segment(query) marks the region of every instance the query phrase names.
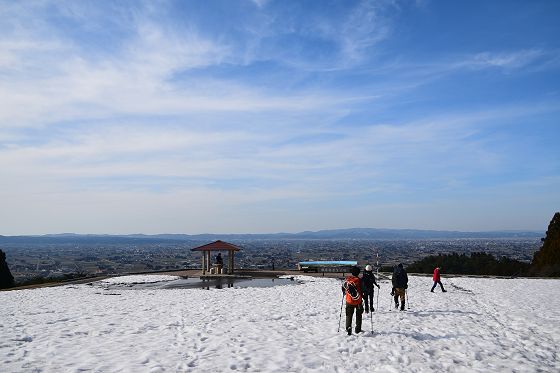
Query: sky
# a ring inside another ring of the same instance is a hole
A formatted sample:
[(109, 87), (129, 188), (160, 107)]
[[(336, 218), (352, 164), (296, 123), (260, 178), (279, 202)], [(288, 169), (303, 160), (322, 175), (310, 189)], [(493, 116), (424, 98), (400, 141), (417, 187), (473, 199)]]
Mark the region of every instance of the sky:
[(201, 1), (0, 1), (0, 235), (60, 233), (266, 233), (358, 227), (432, 229), (474, 231), (501, 230), (545, 230), (555, 211), (560, 210), (560, 1), (388, 1), (326, 0), (304, 1), (245, 0)]

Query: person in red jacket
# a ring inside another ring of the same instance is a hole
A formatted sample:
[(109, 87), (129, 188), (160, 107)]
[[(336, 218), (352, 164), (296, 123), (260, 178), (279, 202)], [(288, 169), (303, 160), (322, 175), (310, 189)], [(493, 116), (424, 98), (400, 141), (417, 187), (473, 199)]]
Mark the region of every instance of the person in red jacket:
[(441, 288), (442, 292), (446, 292), (441, 282), (440, 269), (441, 268), (437, 267), (434, 269), (433, 278), (434, 283), (432, 289), (431, 287), (431, 292), (434, 292), (435, 287), (439, 284)]
[(363, 293), (361, 285), (361, 280), (359, 277), (360, 269), (354, 265), (351, 270), (351, 276), (348, 276), (343, 284), (342, 289), (345, 296), (346, 304), (346, 323), (345, 325), (348, 335), (352, 335), (352, 321), (354, 310), (356, 313), (356, 320), (355, 333), (361, 333), (363, 307), (362, 300)]

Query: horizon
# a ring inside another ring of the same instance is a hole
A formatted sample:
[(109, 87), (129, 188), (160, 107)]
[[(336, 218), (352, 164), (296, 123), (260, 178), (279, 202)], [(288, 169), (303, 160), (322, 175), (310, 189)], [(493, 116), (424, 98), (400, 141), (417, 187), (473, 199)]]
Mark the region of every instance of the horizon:
[(283, 231), (256, 233), (252, 232), (232, 232), (226, 233), (222, 232), (216, 233), (211, 232), (195, 233), (176, 233), (172, 232), (156, 233), (150, 233), (150, 234), (138, 232), (132, 233), (87, 233), (67, 232), (51, 233), (10, 235), (0, 234), (0, 236), (7, 237), (15, 237), (19, 236), (24, 237), (62, 236), (66, 235), (89, 236), (132, 236), (136, 235), (147, 236), (156, 236), (173, 235), (182, 236), (202, 236), (206, 235), (217, 236), (222, 235), (226, 236), (245, 235), (295, 235), (307, 233), (314, 233), (353, 230), (365, 230), (388, 231), (407, 231), (430, 232), (453, 233), (464, 233), (468, 234), (489, 233), (533, 233), (538, 234), (545, 233), (547, 229), (537, 230), (524, 229), (518, 230), (496, 230), (474, 231), (449, 230), (427, 229), (401, 228), (387, 228), (365, 227), (352, 227), (348, 228), (338, 228), (313, 230), (291, 231), (293, 232)]
[(48, 1), (0, 2), (0, 202), (0, 235), (43, 235), (49, 232), (106, 232), (110, 235), (167, 232), (296, 232), (338, 229), (342, 226), (389, 226), (400, 229), (472, 232), (497, 231), (544, 231), (560, 204), (560, 47), (560, 1), (471, 2), (354, 0), (288, 2), (271, 0), (197, 1)]

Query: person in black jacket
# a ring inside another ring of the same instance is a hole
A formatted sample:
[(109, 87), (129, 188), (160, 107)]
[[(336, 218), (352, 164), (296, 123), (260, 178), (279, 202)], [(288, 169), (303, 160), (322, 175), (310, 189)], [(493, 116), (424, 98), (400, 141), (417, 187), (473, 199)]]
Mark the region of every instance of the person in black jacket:
[(392, 282), (393, 290), (390, 295), (394, 296), (395, 308), (398, 309), (399, 307), (399, 303), (398, 301), (400, 296), (401, 303), (400, 306), (400, 310), (403, 311), (405, 306), (405, 293), (408, 286), (408, 277), (402, 263), (399, 263), (394, 269), (392, 278)]
[(373, 306), (374, 292), (374, 285), (379, 289), (379, 285), (377, 284), (375, 276), (372, 270), (372, 265), (366, 265), (364, 273), (361, 280), (362, 284), (363, 297), (365, 302), (365, 314), (369, 313), (370, 308), (373, 313), (375, 310)]
[(223, 266), (223, 259), (221, 255), (221, 253), (218, 253), (217, 257), (216, 255), (216, 264), (220, 266)]

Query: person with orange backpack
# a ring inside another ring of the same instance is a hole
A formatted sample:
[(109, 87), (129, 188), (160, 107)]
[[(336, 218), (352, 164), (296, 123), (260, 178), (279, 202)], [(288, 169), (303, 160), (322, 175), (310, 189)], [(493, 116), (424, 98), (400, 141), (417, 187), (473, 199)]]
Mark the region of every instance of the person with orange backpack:
[(346, 278), (342, 286), (342, 290), (346, 301), (346, 324), (345, 324), (348, 335), (352, 335), (352, 320), (354, 312), (356, 313), (356, 318), (355, 333), (361, 333), (363, 307), (362, 302), (362, 296), (363, 294), (361, 284), (361, 280), (359, 277), (360, 269), (354, 265), (351, 270), (351, 275)]

